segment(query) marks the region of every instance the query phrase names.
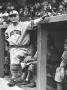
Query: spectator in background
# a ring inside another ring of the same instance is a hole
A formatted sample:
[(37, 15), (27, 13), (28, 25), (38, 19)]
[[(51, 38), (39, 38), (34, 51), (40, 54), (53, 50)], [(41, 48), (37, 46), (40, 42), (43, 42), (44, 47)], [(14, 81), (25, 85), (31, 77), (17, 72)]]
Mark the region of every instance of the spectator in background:
[(56, 12), (58, 10), (59, 2), (58, 4), (57, 0), (52, 0), (51, 5), (52, 9)]
[(7, 22), (9, 15), (9, 13), (5, 10), (3, 14), (4, 22)]
[(62, 2), (64, 6), (66, 14), (67, 12), (67, 0), (63, 0)]
[(28, 16), (28, 12), (29, 14), (28, 9), (28, 8), (29, 7), (25, 6), (24, 11), (24, 16)]
[(22, 14), (23, 12), (23, 8), (20, 8), (19, 14)]
[(59, 7), (58, 13), (63, 14), (64, 12), (64, 8), (63, 4), (60, 4)]

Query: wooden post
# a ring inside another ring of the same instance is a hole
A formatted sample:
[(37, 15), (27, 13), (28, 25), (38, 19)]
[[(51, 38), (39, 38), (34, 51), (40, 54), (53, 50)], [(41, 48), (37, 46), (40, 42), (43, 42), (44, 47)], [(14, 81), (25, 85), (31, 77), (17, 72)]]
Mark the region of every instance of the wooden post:
[(37, 35), (37, 45), (38, 55), (38, 59), (37, 72), (37, 90), (46, 90), (46, 67), (47, 53), (47, 24), (41, 24), (40, 26), (39, 24)]
[(4, 44), (4, 34), (2, 30), (0, 28), (0, 77), (3, 77), (4, 75), (4, 47), (5, 49)]

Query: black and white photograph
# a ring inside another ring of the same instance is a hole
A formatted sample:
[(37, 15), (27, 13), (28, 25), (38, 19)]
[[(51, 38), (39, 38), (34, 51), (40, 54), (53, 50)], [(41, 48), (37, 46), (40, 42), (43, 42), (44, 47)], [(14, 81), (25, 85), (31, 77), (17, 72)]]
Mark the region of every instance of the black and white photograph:
[(67, 47), (67, 0), (0, 0), (0, 90), (67, 90)]

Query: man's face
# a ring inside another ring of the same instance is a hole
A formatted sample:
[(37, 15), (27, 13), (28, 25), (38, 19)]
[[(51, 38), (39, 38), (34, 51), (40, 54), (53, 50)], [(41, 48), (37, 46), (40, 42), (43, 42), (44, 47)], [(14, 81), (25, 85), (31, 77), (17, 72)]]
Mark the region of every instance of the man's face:
[(10, 15), (10, 18), (11, 22), (18, 22), (19, 20), (19, 15), (17, 14), (14, 14)]
[(54, 4), (55, 2), (56, 4), (56, 0), (52, 0)]

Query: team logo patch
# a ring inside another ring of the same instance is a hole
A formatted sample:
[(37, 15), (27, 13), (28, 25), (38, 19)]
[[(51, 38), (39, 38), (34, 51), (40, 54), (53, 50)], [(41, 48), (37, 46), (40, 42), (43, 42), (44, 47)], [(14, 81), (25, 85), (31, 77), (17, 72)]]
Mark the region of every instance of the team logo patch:
[(10, 32), (10, 36), (14, 35), (15, 34), (21, 35), (21, 31), (17, 30), (14, 30)]

